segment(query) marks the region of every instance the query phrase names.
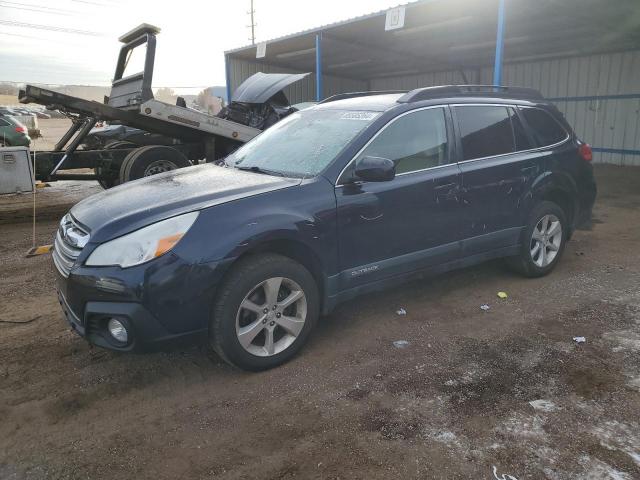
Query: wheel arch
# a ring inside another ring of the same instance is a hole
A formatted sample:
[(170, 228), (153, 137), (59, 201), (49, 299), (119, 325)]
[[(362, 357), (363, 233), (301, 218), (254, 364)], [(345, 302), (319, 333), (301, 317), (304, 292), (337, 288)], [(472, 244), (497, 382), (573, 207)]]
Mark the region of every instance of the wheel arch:
[(312, 275), (317, 285), (320, 302), (321, 312), (324, 305), (324, 301), (326, 289), (325, 279), (326, 275), (321, 262), (319, 254), (308, 245), (302, 241), (296, 239), (295, 238), (278, 238), (268, 239), (256, 244), (245, 250), (228, 265), (223, 276), (221, 283), (225, 281), (227, 277), (238, 263), (252, 256), (269, 253), (278, 254), (291, 259), (303, 265)]
[(551, 201), (555, 203), (562, 209), (566, 216), (570, 228), (569, 235), (572, 231), (578, 212), (578, 199), (577, 186), (571, 177), (563, 175), (551, 173), (540, 179), (534, 186), (534, 204), (543, 201)]

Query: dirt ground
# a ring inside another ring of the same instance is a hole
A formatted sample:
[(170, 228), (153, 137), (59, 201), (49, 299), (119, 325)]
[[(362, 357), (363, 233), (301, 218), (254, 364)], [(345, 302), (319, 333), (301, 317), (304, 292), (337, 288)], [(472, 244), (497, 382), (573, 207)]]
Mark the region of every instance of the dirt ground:
[(39, 119), (38, 123), (42, 136), (32, 140), (31, 149), (36, 151), (52, 150), (56, 144), (71, 126), (71, 120), (64, 118), (58, 119)]
[[(0, 320), (31, 322), (23, 324), (0, 323), (0, 478), (5, 479), (250, 479), (381, 479), (385, 478), (484, 479), (640, 479), (640, 168), (597, 167), (600, 191), (592, 230), (576, 232), (555, 272), (543, 279), (524, 279), (505, 271), (497, 261), (350, 301), (320, 323), (308, 346), (291, 363), (265, 373), (251, 374), (232, 369), (201, 348), (146, 355), (118, 354), (91, 347), (68, 330), (55, 298), (50, 257), (23, 258), (31, 243), (29, 222), (0, 224), (0, 253), (2, 260)], [(39, 225), (38, 243), (48, 243), (57, 224), (50, 219)], [(404, 349), (393, 346), (396, 339), (410, 342)], [(505, 301), (496, 297), (498, 290), (509, 293)], [(575, 343), (574, 336), (585, 336), (586, 343)]]

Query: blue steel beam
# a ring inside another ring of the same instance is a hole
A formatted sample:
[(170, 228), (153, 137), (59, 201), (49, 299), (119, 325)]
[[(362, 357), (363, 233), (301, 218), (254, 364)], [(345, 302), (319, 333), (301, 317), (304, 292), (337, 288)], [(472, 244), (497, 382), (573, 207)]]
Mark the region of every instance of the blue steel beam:
[(320, 32), (316, 34), (315, 42), (316, 58), (316, 101), (321, 101), (323, 98), (322, 71), (322, 33)]
[(231, 101), (231, 85), (230, 64), (230, 60), (228, 55), (225, 55), (225, 66), (226, 86), (227, 103), (228, 105)]
[(504, 43), (504, 27), (505, 5), (505, 0), (499, 0), (496, 44), (493, 77), (493, 85), (501, 86), (502, 82), (502, 74)]

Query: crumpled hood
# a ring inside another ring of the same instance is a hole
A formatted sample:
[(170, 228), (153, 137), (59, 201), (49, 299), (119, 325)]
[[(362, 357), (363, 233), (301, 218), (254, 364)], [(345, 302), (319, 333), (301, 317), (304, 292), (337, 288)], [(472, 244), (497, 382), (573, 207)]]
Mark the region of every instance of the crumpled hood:
[(245, 80), (236, 90), (232, 97), (232, 101), (242, 103), (256, 103), (258, 104), (267, 102), (270, 98), (289, 85), (309, 75), (309, 73), (295, 74), (273, 73), (269, 74), (258, 72)]
[(168, 217), (267, 192), (300, 184), (300, 179), (278, 177), (207, 164), (180, 169), (140, 179), (91, 196), (76, 204), (70, 211), (71, 215), (91, 232), (90, 241), (99, 243), (112, 239)]

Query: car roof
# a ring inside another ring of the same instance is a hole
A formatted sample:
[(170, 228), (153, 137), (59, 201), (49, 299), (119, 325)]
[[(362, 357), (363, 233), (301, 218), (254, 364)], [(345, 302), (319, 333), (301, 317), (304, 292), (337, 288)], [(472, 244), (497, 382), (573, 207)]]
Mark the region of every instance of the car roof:
[(404, 94), (400, 93), (394, 93), (390, 94), (382, 94), (366, 95), (332, 101), (328, 103), (322, 103), (312, 108), (317, 109), (353, 110), (380, 111), (385, 111), (397, 105), (398, 105), (398, 99)]
[(316, 108), (352, 110), (362, 110), (385, 111), (404, 104), (408, 108), (415, 108), (432, 105), (469, 103), (492, 104), (532, 105), (541, 106), (550, 105), (539, 91), (524, 87), (501, 87), (489, 85), (447, 85), (443, 86), (418, 88), (410, 91), (402, 91), (358, 92), (338, 94), (323, 100)]

